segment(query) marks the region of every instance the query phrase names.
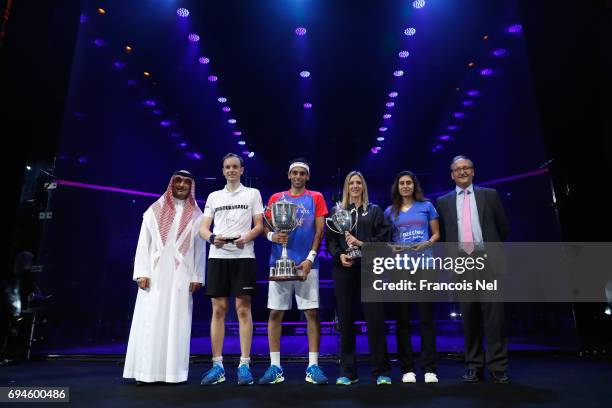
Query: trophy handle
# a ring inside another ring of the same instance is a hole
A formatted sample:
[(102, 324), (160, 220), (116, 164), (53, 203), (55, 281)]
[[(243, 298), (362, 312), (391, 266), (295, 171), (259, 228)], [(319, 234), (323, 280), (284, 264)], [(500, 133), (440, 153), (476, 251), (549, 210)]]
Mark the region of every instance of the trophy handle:
[(355, 223), (352, 225), (351, 230), (352, 231), (354, 230), (356, 226), (358, 221), (359, 213), (356, 208), (353, 208), (351, 211), (351, 213), (355, 212), (356, 216), (355, 219)]
[(272, 211), (271, 206), (266, 205), (264, 209), (263, 217), (264, 221), (272, 232), (277, 232), (274, 227), (268, 220), (266, 216), (267, 211), (269, 210), (270, 212)]
[(329, 220), (330, 222), (331, 220), (333, 225), (333, 221), (331, 218), (332, 217), (328, 217), (326, 218), (325, 219), (325, 223), (329, 229), (338, 234), (343, 235), (344, 235), (343, 233), (336, 230), (330, 225)]

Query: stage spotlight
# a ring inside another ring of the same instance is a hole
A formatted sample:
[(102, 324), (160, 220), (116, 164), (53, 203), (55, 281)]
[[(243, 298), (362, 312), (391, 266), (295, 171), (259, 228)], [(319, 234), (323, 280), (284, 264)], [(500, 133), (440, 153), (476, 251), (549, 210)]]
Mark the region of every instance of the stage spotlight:
[(295, 29), (295, 34), (299, 36), (303, 36), (307, 33), (307, 29), (303, 27), (299, 27)]
[(467, 93), (468, 95), (473, 97), (478, 96), (480, 92), (477, 90), (471, 90), (467, 91)]
[(152, 100), (145, 100), (144, 103), (145, 106), (149, 106), (151, 107), (156, 106), (156, 101)]
[(248, 152), (248, 157), (251, 158), (252, 158), (256, 155), (255, 154), (252, 150), (249, 154)]
[(456, 118), (463, 118), (465, 116), (463, 112), (456, 112), (452, 115)]
[(474, 102), (471, 100), (466, 100), (461, 103), (465, 106), (472, 106)]
[(303, 71), (301, 71), (299, 75), (304, 78), (306, 78), (310, 76), (310, 72), (305, 70)]
[(378, 152), (378, 150), (373, 147), (372, 149), (371, 147), (371, 151), (373, 154), (377, 154)]
[(217, 81), (218, 79), (218, 77), (214, 75), (208, 76), (208, 81), (213, 82)]
[(380, 136), (381, 137), (377, 137), (377, 141), (383, 141), (386, 139), (384, 137)]
[(200, 64), (208, 64), (210, 61), (210, 59), (206, 57), (200, 57), (198, 60)]
[(228, 119), (228, 123), (233, 124), (235, 124), (237, 122), (236, 119), (235, 119), (231, 118), (233, 119)]
[(388, 128), (386, 127), (379, 127), (379, 131), (382, 132), (384, 132), (388, 130)]
[(225, 107), (222, 107), (222, 110), (225, 112), (230, 112), (231, 110), (231, 108), (227, 106), (223, 106)]
[(236, 136), (239, 136), (243, 133), (240, 131), (235, 131), (232, 133)]
[(306, 103), (304, 103), (303, 106), (305, 109), (309, 109), (312, 108), (312, 104), (308, 102)]
[(489, 76), (493, 74), (493, 70), (490, 68), (485, 68), (480, 71), (480, 74), (483, 76)]
[(449, 135), (442, 135), (438, 137), (439, 140), (446, 141), (452, 140), (452, 137)]
[(468, 67), (470, 67), (470, 68), (475, 66), (475, 63), (474, 62), (470, 62), (469, 64), (468, 62)]
[(390, 92), (388, 96), (392, 98), (394, 98), (398, 96), (398, 92)]
[(458, 126), (456, 125), (451, 125), (447, 127), (447, 129), (453, 131), (458, 129)]
[(184, 8), (181, 8), (177, 9), (177, 14), (180, 18), (181, 17), (185, 18), (189, 16), (189, 12), (188, 9)]
[(390, 102), (392, 101), (388, 102), (384, 105), (389, 108), (394, 107), (395, 103), (394, 105), (394, 102)]
[(184, 148), (188, 146), (189, 145), (185, 142), (181, 142), (180, 144), (179, 142), (179, 146), (182, 148)]
[(125, 52), (127, 53), (131, 53), (133, 50), (133, 48), (131, 46), (127, 45), (124, 48)]
[(227, 98), (223, 97), (219, 97), (218, 100), (218, 102), (223, 103), (227, 102)]
[(393, 116), (392, 115), (387, 113), (388, 114), (384, 114), (383, 117), (385, 119), (389, 119)]
[(397, 70), (395, 71), (394, 71), (393, 75), (397, 77), (399, 77), (403, 75), (404, 73), (405, 72), (401, 70)]
[(188, 40), (192, 42), (198, 42), (200, 39), (199, 35), (194, 33), (192, 33), (188, 35)]
[(415, 35), (416, 31), (416, 29), (412, 27), (411, 27), (404, 29), (404, 34), (407, 36), (411, 36)]
[(167, 120), (162, 120), (160, 123), (161, 126), (164, 127), (169, 127), (171, 124), (171, 122)]
[(95, 38), (94, 43), (97, 47), (102, 47), (106, 45), (106, 41), (102, 39), (96, 39)]
[(245, 145), (246, 143), (246, 142), (242, 140), (237, 143), (240, 145)]
[(506, 31), (509, 33), (513, 34), (517, 34), (522, 32), (522, 25), (520, 24), (515, 24), (508, 27), (507, 27)]
[(500, 48), (501, 49), (497, 49), (492, 52), (493, 55), (499, 57), (504, 56), (506, 53), (507, 52), (506, 49)]
[(32, 169), (31, 166), (27, 165), (29, 166), (26, 166), (26, 170), (29, 171), (33, 170)]
[(425, 0), (415, 0), (412, 5), (415, 9), (419, 9), (424, 7), (426, 3), (425, 4)]
[(188, 152), (185, 154), (187, 158), (194, 160), (200, 160), (202, 157), (203, 156), (199, 153), (195, 152)]
[(398, 55), (401, 58), (406, 58), (410, 55), (408, 51), (400, 51)]
[(106, 13), (105, 9), (101, 8), (98, 8), (97, 10), (98, 14), (102, 15), (106, 14)]
[(148, 71), (144, 71), (143, 74), (145, 77), (150, 77), (150, 73)]

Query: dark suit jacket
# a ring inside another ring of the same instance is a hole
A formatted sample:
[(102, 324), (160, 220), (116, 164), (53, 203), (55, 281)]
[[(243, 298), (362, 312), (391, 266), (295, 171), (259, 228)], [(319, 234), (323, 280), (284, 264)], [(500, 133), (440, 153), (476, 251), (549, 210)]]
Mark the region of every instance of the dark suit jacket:
[[(484, 242), (500, 242), (505, 240), (509, 232), (509, 228), (506, 215), (497, 191), (493, 189), (474, 186), (474, 191), (478, 214)], [(436, 208), (440, 216), (442, 241), (451, 242), (459, 242), (459, 237), (456, 201), (457, 194), (454, 188), (453, 190), (437, 199), (436, 204)]]

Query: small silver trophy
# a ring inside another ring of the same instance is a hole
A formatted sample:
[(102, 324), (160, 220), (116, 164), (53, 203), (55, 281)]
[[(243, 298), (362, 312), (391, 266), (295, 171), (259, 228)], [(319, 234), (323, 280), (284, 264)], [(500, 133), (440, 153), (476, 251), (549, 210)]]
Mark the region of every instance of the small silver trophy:
[[(302, 220), (306, 212), (303, 205), (290, 202), (283, 196), (279, 201), (275, 202), (270, 206), (266, 208), (266, 214), (269, 209), (270, 211), (271, 224), (265, 216), (264, 218), (270, 229), (276, 232), (281, 232), (290, 233), (302, 224)], [(275, 261), (275, 266), (270, 269), (269, 280), (276, 281), (302, 280), (303, 276), (300, 270), (296, 269), (295, 261), (288, 257), (286, 242), (282, 246), (281, 258)], [(298, 210), (301, 210), (301, 215), (298, 219)]]
[[(337, 203), (335, 212), (332, 216), (325, 219), (327, 227), (333, 231), (344, 236), (346, 232), (351, 232), (357, 224), (358, 218), (358, 212), (356, 208), (351, 209), (350, 211), (342, 207), (341, 203)], [(357, 247), (352, 245), (346, 250), (347, 254), (351, 259), (360, 258), (362, 255), (361, 250)], [(354, 224), (352, 221), (352, 213), (356, 214)], [(335, 229), (330, 225), (330, 221), (337, 228)]]

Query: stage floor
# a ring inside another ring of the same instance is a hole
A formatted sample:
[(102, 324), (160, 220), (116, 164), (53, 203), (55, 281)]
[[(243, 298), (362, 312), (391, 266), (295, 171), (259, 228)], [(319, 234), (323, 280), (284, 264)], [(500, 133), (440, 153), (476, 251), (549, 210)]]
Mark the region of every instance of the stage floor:
[[(198, 386), (200, 377), (210, 364), (191, 364), (188, 383), (176, 385), (159, 384), (139, 386), (122, 378), (122, 365), (112, 360), (105, 362), (89, 362), (60, 360), (48, 361), (34, 361), (0, 367), (0, 386), (70, 386), (70, 406), (106, 406), (113, 407), (140, 406), (150, 408), (166, 406), (283, 407), (357, 407), (374, 406), (378, 407), (397, 406), (450, 406), (454, 408), (480, 406), (594, 407), (607, 406), (612, 399), (612, 362), (565, 356), (511, 356), (509, 373), (512, 384), (502, 385), (485, 382), (478, 384), (463, 384), (460, 379), (464, 369), (460, 362), (442, 359), (439, 364), (439, 385), (424, 385), (421, 372), (417, 372), (418, 384), (402, 384), (397, 363), (394, 363), (393, 384), (389, 386), (377, 386), (372, 383), (367, 363), (359, 367), (360, 383), (349, 387), (332, 385), (322, 386), (309, 385), (304, 382), (304, 363), (283, 363), (286, 382), (273, 386), (250, 386), (242, 387), (235, 385), (236, 369), (234, 365), (227, 365), (228, 382), (217, 386), (207, 387)], [(332, 362), (321, 364), (331, 380), (335, 379), (338, 373), (338, 366)], [(256, 378), (262, 374), (268, 364), (258, 363), (252, 368)]]

